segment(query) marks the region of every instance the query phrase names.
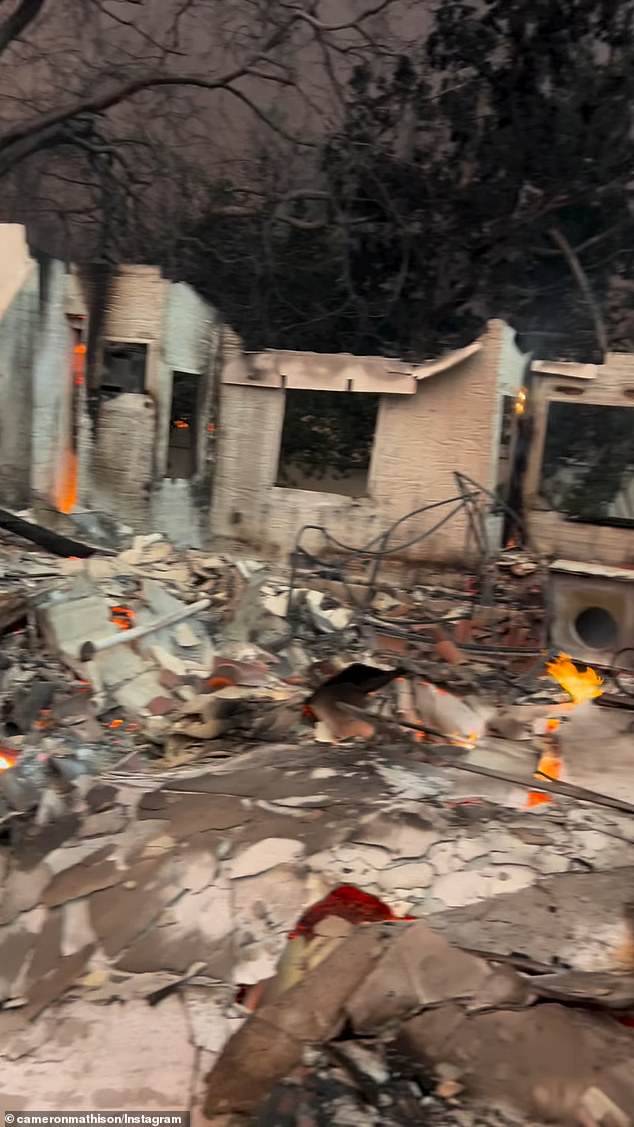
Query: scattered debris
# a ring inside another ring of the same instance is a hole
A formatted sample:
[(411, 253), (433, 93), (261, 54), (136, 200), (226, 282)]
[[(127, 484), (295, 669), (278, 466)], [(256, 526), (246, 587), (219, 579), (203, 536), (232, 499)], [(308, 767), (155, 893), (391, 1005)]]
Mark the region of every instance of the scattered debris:
[[(486, 578), (428, 574), (405, 593), (387, 574), (369, 583), (299, 554), (291, 574), (254, 561), (175, 548), (160, 536), (137, 537), (119, 552), (52, 556), (5, 533), (0, 539), (0, 886), (0, 1052), (4, 1086), (22, 1107), (79, 1105), (184, 1108), (210, 1072), (206, 1114), (240, 1113), (278, 1124), (279, 1101), (307, 1116), (324, 1100), (334, 1122), (411, 1123), (423, 1114), (432, 1127), (509, 1127), (528, 1118), (584, 1124), (632, 1123), (634, 806), (632, 712), (622, 669), (589, 669), (544, 647), (547, 623), (538, 561), (504, 559)], [(121, 1079), (88, 1058), (101, 1038)], [(151, 1077), (152, 1095), (140, 1096), (139, 1066)]]

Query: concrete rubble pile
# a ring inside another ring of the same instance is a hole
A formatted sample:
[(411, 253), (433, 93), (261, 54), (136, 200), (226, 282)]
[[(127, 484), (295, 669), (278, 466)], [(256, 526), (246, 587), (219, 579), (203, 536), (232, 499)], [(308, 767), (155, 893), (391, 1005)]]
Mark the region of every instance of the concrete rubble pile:
[(425, 1124), (503, 1127), (522, 1122), (634, 1127), (634, 701), (602, 671), (583, 670), (549, 650), (538, 563), (507, 552), (490, 578), (424, 574), (376, 585), (300, 559), (289, 573), (246, 558), (176, 550), (160, 536), (137, 537), (128, 548), (73, 558), (50, 555), (6, 533), (0, 541), (0, 694), (0, 1052), (3, 1108), (191, 1109), (195, 1122), (276, 1124)]

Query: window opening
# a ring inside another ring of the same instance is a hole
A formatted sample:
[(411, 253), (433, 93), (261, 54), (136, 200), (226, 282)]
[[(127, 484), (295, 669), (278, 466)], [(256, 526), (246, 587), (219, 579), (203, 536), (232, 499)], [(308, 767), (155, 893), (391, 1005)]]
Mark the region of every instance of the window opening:
[(276, 485), (288, 488), (331, 493), (357, 497), (367, 495), (368, 478), (380, 396), (374, 394), (290, 389), (285, 392), (285, 408)]

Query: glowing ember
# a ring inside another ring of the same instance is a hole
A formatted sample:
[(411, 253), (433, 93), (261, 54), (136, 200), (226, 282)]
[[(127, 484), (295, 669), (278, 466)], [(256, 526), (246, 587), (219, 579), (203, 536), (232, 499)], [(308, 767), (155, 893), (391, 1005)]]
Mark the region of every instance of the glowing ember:
[[(537, 772), (534, 777), (537, 779), (545, 777), (554, 781), (561, 779), (563, 763), (560, 757), (554, 749), (548, 749), (542, 755), (538, 763)], [(549, 794), (533, 791), (529, 793), (527, 801), (527, 808), (532, 808), (552, 802), (552, 798)]]
[(124, 722), (122, 719), (118, 718), (112, 720), (108, 726), (112, 729), (116, 729), (122, 727)]
[(518, 393), (515, 403), (515, 414), (519, 416), (524, 415), (526, 408), (527, 393), (526, 388), (521, 388)]
[(592, 667), (587, 667), (583, 673), (579, 670), (568, 654), (560, 653), (557, 659), (547, 665), (547, 671), (554, 680), (561, 685), (570, 696), (576, 705), (596, 698), (603, 694), (603, 680)]
[(478, 734), (474, 732), (470, 732), (466, 736), (459, 733), (452, 733), (451, 740), (454, 745), (459, 746), (467, 750), (472, 750), (476, 747), (478, 739)]
[(207, 679), (207, 684), (210, 689), (215, 691), (221, 689), (234, 686), (235, 682), (230, 678), (222, 676), (213, 676)]
[(82, 387), (85, 381), (85, 358), (87, 349), (85, 344), (80, 343), (76, 345), (74, 349), (73, 374), (74, 383), (76, 387)]
[(77, 459), (75, 453), (69, 450), (65, 454), (60, 472), (55, 499), (56, 508), (62, 513), (70, 514), (75, 507), (77, 499)]
[(2, 749), (0, 753), (0, 771), (8, 770), (14, 766), (18, 758), (6, 749)]
[(135, 615), (133, 611), (129, 608), (124, 606), (115, 606), (111, 608), (111, 617), (114, 624), (121, 630), (129, 630), (133, 626)]
[(189, 423), (181, 419), (177, 419), (174, 424), (175, 428), (180, 429), (189, 429)]

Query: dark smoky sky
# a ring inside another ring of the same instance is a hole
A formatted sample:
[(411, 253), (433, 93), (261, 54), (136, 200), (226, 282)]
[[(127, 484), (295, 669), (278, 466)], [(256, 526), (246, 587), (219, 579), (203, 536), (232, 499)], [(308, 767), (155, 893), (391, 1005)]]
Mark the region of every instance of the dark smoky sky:
[[(26, 36), (0, 59), (0, 127), (64, 105), (85, 92), (91, 94), (135, 75), (156, 69), (213, 78), (250, 58), (263, 33), (261, 20), (269, 18), (281, 0), (192, 0), (187, 6), (184, 0), (49, 0)], [(235, 96), (222, 92), (172, 88), (144, 92), (108, 113), (109, 131), (120, 136), (143, 140), (206, 175), (253, 187), (263, 158), (272, 158), (286, 187), (312, 182), (315, 150), (283, 139)], [(435, 6), (428, 0), (394, 0), (385, 11), (363, 24), (367, 38), (352, 30), (337, 33), (337, 50), (324, 51), (307, 25), (300, 23), (291, 46), (278, 47), (270, 72), (285, 74), (286, 84), (269, 81), (260, 75), (241, 80), (239, 88), (260, 112), (292, 137), (319, 141), (341, 122), (341, 92), (354, 65), (363, 60), (380, 66), (402, 52), (417, 54), (423, 47)], [(82, 189), (71, 182), (82, 177), (79, 161), (46, 152), (32, 167), (21, 167), (13, 185), (7, 187), (0, 205), (0, 219), (29, 219), (35, 210), (48, 217), (47, 229), (56, 230), (60, 212), (75, 201)], [(376, 0), (322, 0), (310, 8), (324, 25), (341, 25), (378, 4)], [(185, 10), (175, 38), (171, 35), (174, 13)], [(156, 180), (163, 178), (161, 192), (168, 193), (167, 175), (158, 170)], [(171, 48), (160, 62), (157, 44)], [(308, 0), (296, 0), (307, 12)], [(263, 74), (268, 66), (257, 64)]]

